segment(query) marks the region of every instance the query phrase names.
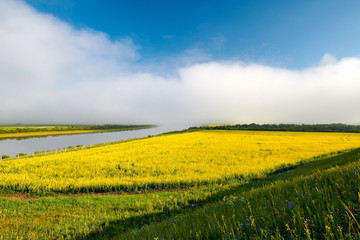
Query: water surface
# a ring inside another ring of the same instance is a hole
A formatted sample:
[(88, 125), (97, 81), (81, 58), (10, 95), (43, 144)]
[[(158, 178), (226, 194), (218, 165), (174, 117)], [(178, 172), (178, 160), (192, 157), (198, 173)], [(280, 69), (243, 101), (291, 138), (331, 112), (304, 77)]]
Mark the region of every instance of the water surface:
[(149, 135), (154, 135), (175, 130), (183, 130), (181, 129), (176, 129), (173, 127), (160, 126), (162, 127), (158, 127), (146, 129), (132, 130), (113, 132), (91, 133), (86, 134), (66, 135), (57, 136), (37, 137), (22, 139), (8, 139), (0, 140), (0, 156), (5, 155), (14, 156), (19, 153), (31, 154), (37, 151), (51, 150), (56, 149), (61, 149), (69, 146), (84, 145), (88, 145), (100, 143), (139, 138), (145, 137)]

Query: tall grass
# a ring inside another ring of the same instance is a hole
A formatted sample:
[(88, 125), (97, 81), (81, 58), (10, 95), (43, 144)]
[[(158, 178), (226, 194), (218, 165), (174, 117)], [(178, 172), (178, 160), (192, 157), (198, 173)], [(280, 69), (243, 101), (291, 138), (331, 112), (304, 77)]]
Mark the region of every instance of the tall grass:
[(360, 239), (360, 187), (360, 165), (359, 161), (343, 166), (316, 172), (312, 175), (305, 177), (299, 177), (294, 180), (279, 180), (271, 185), (238, 194), (233, 194), (223, 198), (221, 202), (208, 205), (193, 212), (181, 215), (158, 224), (146, 226), (139, 230), (133, 230), (124, 235), (115, 237), (121, 239), (256, 239)]

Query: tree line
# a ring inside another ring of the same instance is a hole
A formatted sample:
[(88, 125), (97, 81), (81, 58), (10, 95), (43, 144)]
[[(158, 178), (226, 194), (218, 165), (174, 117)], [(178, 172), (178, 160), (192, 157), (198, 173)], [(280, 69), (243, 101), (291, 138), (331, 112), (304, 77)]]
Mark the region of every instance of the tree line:
[(360, 133), (360, 125), (350, 125), (337, 123), (329, 124), (262, 124), (250, 123), (252, 124), (247, 124), (225, 125), (205, 126), (199, 127), (192, 127), (188, 130), (198, 130), (202, 129), (211, 130), (243, 130), (264, 131), (283, 131), (306, 132), (343, 132), (356, 133)]

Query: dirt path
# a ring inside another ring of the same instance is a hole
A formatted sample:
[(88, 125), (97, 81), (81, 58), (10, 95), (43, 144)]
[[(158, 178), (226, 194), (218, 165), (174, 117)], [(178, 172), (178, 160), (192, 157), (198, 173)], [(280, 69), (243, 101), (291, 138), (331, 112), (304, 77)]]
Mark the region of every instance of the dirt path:
[(148, 194), (166, 192), (174, 192), (190, 190), (192, 188), (188, 187), (190, 188), (176, 188), (157, 190), (138, 191), (134, 192), (100, 192), (86, 193), (64, 194), (59, 194), (55, 193), (52, 195), (48, 196), (36, 195), (32, 195), (29, 193), (20, 193), (4, 194), (0, 194), (0, 197), (3, 197), (17, 199), (27, 199), (46, 198), (50, 198), (71, 197), (90, 197), (107, 196), (128, 195)]

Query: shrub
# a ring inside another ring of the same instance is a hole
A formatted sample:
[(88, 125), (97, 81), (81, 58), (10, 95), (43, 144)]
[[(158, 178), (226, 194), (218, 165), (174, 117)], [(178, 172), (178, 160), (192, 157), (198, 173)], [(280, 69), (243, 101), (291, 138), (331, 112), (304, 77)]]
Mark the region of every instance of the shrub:
[(25, 153), (20, 153), (16, 155), (16, 157), (20, 157), (28, 155)]
[(0, 159), (6, 159), (11, 157), (8, 155), (2, 155), (2, 158)]

